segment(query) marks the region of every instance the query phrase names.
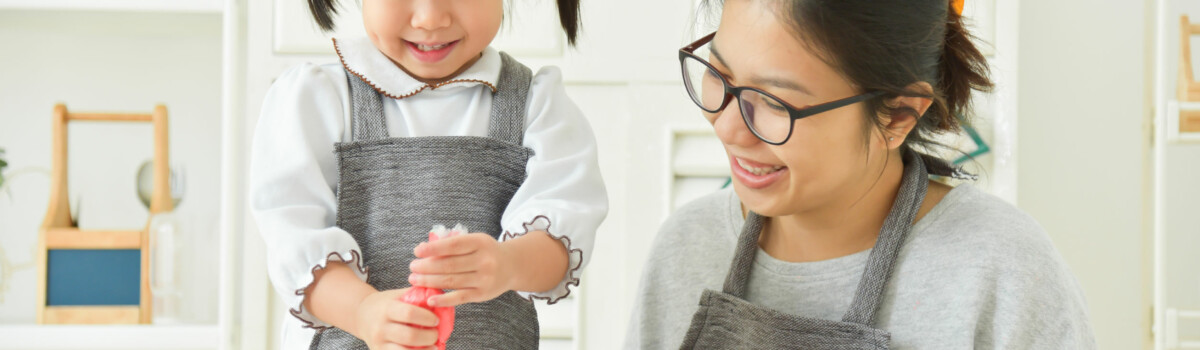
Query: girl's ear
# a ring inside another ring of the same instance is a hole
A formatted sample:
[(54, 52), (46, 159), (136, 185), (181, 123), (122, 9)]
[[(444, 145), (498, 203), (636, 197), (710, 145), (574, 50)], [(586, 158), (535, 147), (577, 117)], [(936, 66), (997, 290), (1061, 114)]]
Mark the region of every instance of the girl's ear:
[[(916, 127), (919, 118), (926, 112), (933, 102), (932, 98), (915, 96), (897, 96), (885, 102), (895, 111), (890, 115), (881, 115), (881, 121), (884, 126), (883, 133), (883, 140), (889, 149), (897, 148), (904, 143), (905, 139), (911, 130)], [(907, 91), (922, 95), (932, 95), (932, 88), (930, 84), (922, 81), (913, 83), (906, 87)], [(910, 113), (915, 111), (915, 114)]]

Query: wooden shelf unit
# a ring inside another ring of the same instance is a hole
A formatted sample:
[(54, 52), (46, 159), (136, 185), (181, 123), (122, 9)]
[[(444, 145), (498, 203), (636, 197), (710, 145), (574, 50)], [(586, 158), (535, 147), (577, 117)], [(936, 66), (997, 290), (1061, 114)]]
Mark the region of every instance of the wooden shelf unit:
[[(68, 199), (68, 171), (67, 124), (72, 121), (93, 122), (145, 122), (153, 124), (154, 136), (153, 191), (150, 208), (151, 215), (172, 210), (173, 203), (170, 197), (168, 174), (168, 136), (167, 111), (165, 106), (159, 105), (149, 114), (69, 113), (65, 105), (59, 104), (54, 107), (52, 126), (52, 161), (50, 202), (39, 234), (37, 256), (38, 278), (36, 321), (41, 324), (150, 324), (152, 314), (152, 297), (149, 283), (150, 257), (148, 227), (144, 227), (140, 230), (81, 230), (71, 217)], [(56, 306), (48, 305), (49, 253), (53, 250), (140, 250), (140, 284), (137, 305), (103, 306), (66, 305)]]

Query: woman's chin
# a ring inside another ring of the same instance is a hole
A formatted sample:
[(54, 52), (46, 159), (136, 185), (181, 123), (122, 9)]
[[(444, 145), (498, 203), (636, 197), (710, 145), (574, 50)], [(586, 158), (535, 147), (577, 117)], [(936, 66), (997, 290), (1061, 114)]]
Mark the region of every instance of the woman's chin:
[(770, 217), (774, 216), (778, 216), (786, 211), (783, 204), (784, 199), (780, 197), (778, 193), (773, 193), (749, 188), (735, 183), (734, 188), (745, 210), (752, 211), (761, 215)]

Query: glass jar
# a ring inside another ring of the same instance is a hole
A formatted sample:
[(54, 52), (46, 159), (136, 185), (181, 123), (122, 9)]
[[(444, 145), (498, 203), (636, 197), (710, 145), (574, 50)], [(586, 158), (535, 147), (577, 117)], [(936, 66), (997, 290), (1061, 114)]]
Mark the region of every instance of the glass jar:
[(149, 272), (151, 293), (153, 301), (152, 313), (153, 324), (165, 324), (178, 323), (180, 318), (180, 249), (180, 224), (176, 215), (172, 212), (165, 212), (153, 215), (148, 226), (149, 234), (150, 267)]

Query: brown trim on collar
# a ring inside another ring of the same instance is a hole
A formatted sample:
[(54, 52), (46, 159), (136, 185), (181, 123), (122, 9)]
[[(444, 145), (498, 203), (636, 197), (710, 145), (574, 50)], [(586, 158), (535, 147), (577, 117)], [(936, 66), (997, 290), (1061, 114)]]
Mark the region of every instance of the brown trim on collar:
[(473, 82), (483, 84), (490, 88), (494, 94), (498, 89), (492, 84), (485, 81), (474, 79), (455, 79), (433, 84), (425, 84), (419, 88), (406, 94), (399, 96), (394, 95), (382, 89), (375, 84), (360, 73), (352, 69), (347, 65), (338, 45), (336, 37), (332, 39), (335, 50), (344, 69), (362, 80), (378, 92), (383, 95), (393, 99), (401, 99), (412, 96), (427, 89), (436, 89), (454, 83), (462, 83)]

